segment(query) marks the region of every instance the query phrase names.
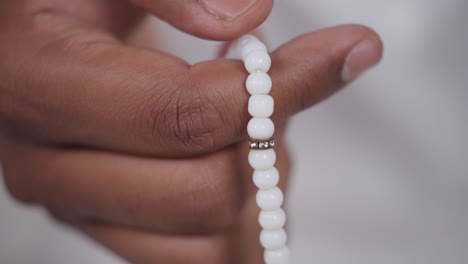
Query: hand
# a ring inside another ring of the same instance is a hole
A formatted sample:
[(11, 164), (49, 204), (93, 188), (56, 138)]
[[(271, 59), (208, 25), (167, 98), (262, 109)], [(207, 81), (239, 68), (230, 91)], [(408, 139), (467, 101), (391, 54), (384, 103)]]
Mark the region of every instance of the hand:
[[(245, 128), (249, 117), (246, 110), (248, 97), (243, 85), (247, 75), (240, 61), (221, 59), (190, 65), (175, 57), (159, 52), (135, 48), (126, 43), (126, 36), (134, 30), (144, 13), (138, 6), (157, 15), (171, 24), (196, 36), (221, 40), (230, 40), (252, 30), (266, 18), (272, 6), (271, 0), (258, 0), (243, 12), (219, 12), (219, 7), (206, 8), (201, 4), (209, 1), (160, 0), (156, 1), (135, 0), (133, 4), (122, 1), (89, 0), (80, 2), (63, 0), (19, 1), (0, 2), (0, 152), (6, 184), (12, 194), (21, 201), (45, 206), (58, 218), (79, 229), (134, 263), (259, 263), (262, 257), (258, 239), (258, 230), (250, 168), (245, 164), (247, 150)], [(275, 85), (272, 94), (276, 103), (273, 119), (279, 128), (277, 136), (279, 158), (278, 163), (284, 186), (288, 168), (286, 149), (281, 139), (285, 121), (293, 114), (322, 100), (344, 85), (341, 72), (345, 61), (353, 47), (365, 40), (375, 45), (374, 62), (380, 58), (381, 44), (375, 33), (363, 26), (342, 26), (300, 36), (272, 53), (273, 68), (269, 71)]]

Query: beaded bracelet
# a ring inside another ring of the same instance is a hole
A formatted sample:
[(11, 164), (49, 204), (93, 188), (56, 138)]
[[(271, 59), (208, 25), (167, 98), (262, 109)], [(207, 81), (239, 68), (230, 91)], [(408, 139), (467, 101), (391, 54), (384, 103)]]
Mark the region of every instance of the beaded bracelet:
[(274, 109), (274, 101), (272, 97), (268, 95), (272, 87), (272, 81), (268, 74), (271, 64), (271, 59), (268, 53), (267, 47), (255, 37), (251, 35), (245, 35), (233, 43), (232, 50), (243, 60), (245, 68), (250, 74), (246, 81), (246, 88), (250, 96), (248, 104), (248, 112), (252, 117), (248, 123), (247, 127), (247, 131), (250, 138), (249, 145), (251, 149), (248, 156), (248, 160), (251, 166), (254, 170), (253, 175), (253, 182), (259, 189), (256, 196), (256, 200), (257, 204), (261, 210), (258, 220), (263, 229), (260, 234), (260, 243), (265, 248), (264, 259), (266, 264), (285, 264), (289, 262), (289, 250), (286, 244), (287, 236), (284, 228), (286, 220), (286, 216), (284, 211), (281, 207), (283, 202), (283, 194), (281, 190), (277, 185), (279, 181), (279, 171), (275, 168), (276, 154), (273, 148), (275, 144), (273, 137), (275, 127), (270, 117), (273, 113)]

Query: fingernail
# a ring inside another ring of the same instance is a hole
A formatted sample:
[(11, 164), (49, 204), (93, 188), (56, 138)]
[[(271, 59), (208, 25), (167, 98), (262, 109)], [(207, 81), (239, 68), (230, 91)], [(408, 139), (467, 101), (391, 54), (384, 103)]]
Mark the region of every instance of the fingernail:
[(223, 20), (228, 21), (234, 20), (234, 19), (247, 11), (257, 0), (200, 0), (200, 2), (208, 12)]
[(381, 49), (374, 41), (370, 40), (363, 40), (356, 45), (349, 53), (346, 58), (342, 71), (342, 77), (343, 81), (347, 82), (351, 81), (367, 70), (373, 66), (378, 63), (381, 57)]

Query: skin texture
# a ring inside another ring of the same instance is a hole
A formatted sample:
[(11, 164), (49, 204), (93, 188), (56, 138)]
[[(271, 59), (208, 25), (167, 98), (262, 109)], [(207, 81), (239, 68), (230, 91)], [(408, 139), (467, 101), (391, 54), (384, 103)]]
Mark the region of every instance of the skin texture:
[[(178, 28), (196, 36), (219, 40), (231, 40), (256, 28), (268, 15), (273, 4), (271, 0), (258, 0), (234, 19), (221, 19), (202, 6), (200, 1), (160, 0), (111, 1), (99, 0), (67, 1), (63, 0), (8, 0), (0, 2), (0, 158), (3, 165), (5, 182), (12, 195), (22, 202), (44, 206), (58, 219), (83, 232), (133, 263), (214, 263), (262, 263), (262, 250), (258, 242), (257, 209), (255, 205), (255, 191), (246, 159), (248, 150), (245, 128), (249, 118), (247, 111), (248, 94), (243, 87), (247, 74), (240, 61), (220, 59), (189, 65), (181, 59), (153, 50), (135, 48), (126, 42), (126, 37), (137, 29), (139, 21), (147, 12), (156, 15)], [(345, 85), (340, 76), (343, 64), (349, 51), (362, 40), (372, 41), (381, 50), (381, 42), (373, 31), (363, 26), (347, 25), (305, 34), (287, 43), (271, 54), (273, 63), (270, 73), (275, 86), (272, 92), (277, 110), (272, 117), (277, 125), (278, 167), (282, 176), (280, 185), (285, 189), (289, 165), (286, 146), (282, 140), (287, 119), (292, 115), (325, 99)]]

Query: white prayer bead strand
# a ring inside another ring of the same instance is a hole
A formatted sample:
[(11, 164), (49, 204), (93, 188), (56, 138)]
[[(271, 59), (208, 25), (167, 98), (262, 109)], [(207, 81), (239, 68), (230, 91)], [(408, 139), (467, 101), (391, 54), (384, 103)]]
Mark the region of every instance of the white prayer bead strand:
[(274, 101), (272, 97), (268, 95), (252, 95), (249, 99), (248, 106), (248, 110), (249, 114), (253, 117), (267, 118), (271, 116), (273, 114), (274, 108)]
[(286, 217), (285, 213), (283, 209), (279, 208), (279, 209), (267, 211), (264, 210), (260, 212), (259, 217), (259, 223), (263, 229), (270, 229), (268, 230), (276, 229), (280, 229), (284, 227), (286, 221)]
[(266, 150), (250, 150), (248, 157), (249, 165), (250, 163), (251, 167), (257, 170), (265, 170), (269, 169), (273, 167), (276, 161), (276, 152), (272, 149), (268, 149)]
[(270, 118), (254, 117), (248, 122), (247, 127), (247, 131), (250, 138), (255, 139), (267, 140), (273, 136), (275, 129), (275, 128), (274, 124)]
[(286, 216), (284, 211), (281, 207), (284, 199), (281, 189), (277, 186), (279, 181), (279, 172), (274, 166), (276, 162), (276, 152), (272, 149), (274, 145), (273, 135), (275, 130), (274, 124), (269, 117), (273, 114), (274, 108), (274, 101), (272, 97), (268, 95), (272, 87), (272, 81), (270, 77), (267, 73), (271, 66), (271, 59), (268, 53), (266, 46), (255, 37), (247, 35), (235, 42), (235, 47), (239, 56), (242, 58), (246, 70), (250, 73), (245, 84), (247, 90), (251, 96), (248, 103), (248, 111), (252, 118), (248, 123), (247, 128), (248, 135), (251, 139), (250, 144), (251, 149), (248, 156), (248, 160), (251, 166), (254, 170), (253, 175), (253, 179), (254, 183), (259, 189), (256, 196), (256, 201), (261, 211), (258, 218), (258, 222), (263, 229), (260, 234), (260, 243), (265, 248), (264, 259), (266, 264), (289, 264), (289, 250), (286, 245), (287, 237), (284, 227), (286, 222)]
[(270, 77), (267, 73), (263, 72), (256, 72), (252, 73), (247, 77), (246, 84), (247, 91), (252, 95), (261, 94), (267, 94), (271, 91), (272, 85), (272, 81)]
[(242, 59), (242, 55), (241, 57), (242, 51), (243, 51), (246, 44), (252, 41), (259, 41), (255, 36), (251, 35), (244, 35), (235, 41), (230, 48), (237, 56), (238, 57)]
[(271, 66), (271, 59), (269, 55), (266, 51), (260, 50), (256, 50), (251, 52), (245, 57), (244, 64), (246, 69), (249, 73), (260, 72), (268, 72)]
[(240, 49), (239, 47), (239, 52), (241, 52), (245, 45), (250, 42), (253, 41), (259, 41), (255, 36), (251, 35), (245, 35), (241, 37), (237, 40), (237, 44), (238, 42)]
[(277, 250), (282, 248), (286, 246), (287, 238), (287, 237), (286, 233), (284, 229), (278, 229), (274, 230), (265, 230), (261, 231), (260, 236), (260, 241), (263, 247), (267, 250)]
[(241, 59), (245, 61), (250, 53), (254, 51), (262, 51), (267, 52), (267, 48), (263, 43), (256, 39), (251, 39), (246, 42), (241, 51)]
[(277, 187), (275, 187), (270, 189), (264, 190), (260, 190), (257, 192), (256, 199), (257, 205), (263, 210), (267, 211), (280, 209), (282, 205), (284, 199), (282, 191)]
[(285, 247), (275, 250), (266, 250), (264, 254), (264, 258), (266, 263), (269, 264), (288, 264), (289, 262), (289, 248), (285, 246)]
[(269, 168), (271, 169), (261, 170), (255, 170), (253, 174), (253, 181), (257, 188), (262, 189), (270, 189), (274, 187), (278, 184), (279, 180), (279, 174), (278, 170), (274, 167)]

